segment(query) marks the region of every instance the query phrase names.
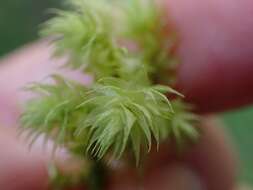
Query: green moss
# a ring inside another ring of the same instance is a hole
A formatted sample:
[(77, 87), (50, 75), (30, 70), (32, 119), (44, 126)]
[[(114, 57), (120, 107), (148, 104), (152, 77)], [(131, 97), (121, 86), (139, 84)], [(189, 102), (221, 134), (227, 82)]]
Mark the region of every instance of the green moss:
[[(94, 76), (94, 83), (88, 86), (84, 86), (73, 81), (68, 81), (62, 76), (53, 76), (55, 83), (50, 85), (34, 83), (29, 89), (39, 93), (39, 97), (29, 101), (22, 117), (23, 126), (34, 131), (38, 134), (45, 133), (48, 137), (55, 139), (56, 145), (64, 146), (74, 154), (88, 158), (92, 157), (96, 160), (102, 160), (106, 162), (121, 158), (125, 153), (135, 155), (137, 165), (141, 156), (149, 153), (154, 141), (158, 147), (161, 142), (173, 138), (180, 144), (187, 139), (194, 140), (198, 137), (198, 130), (194, 127), (198, 119), (190, 110), (189, 106), (182, 101), (183, 95), (168, 86), (173, 78), (175, 73), (171, 73), (169, 80), (161, 81), (167, 85), (156, 85), (153, 77), (161, 75), (161, 70), (165, 70), (173, 64), (174, 58), (169, 52), (169, 48), (161, 42), (165, 41), (174, 44), (174, 35), (169, 34), (163, 39), (160, 34), (164, 30), (164, 24), (160, 17), (159, 11), (152, 1), (144, 2), (140, 0), (124, 1), (115, 1), (99, 0), (95, 1), (73, 0), (67, 2), (69, 10), (54, 10), (56, 16), (45, 23), (41, 33), (51, 38), (55, 46), (55, 56), (69, 55), (66, 65), (71, 69), (78, 69), (86, 73), (88, 72)], [(134, 51), (128, 48), (127, 41), (138, 47)]]

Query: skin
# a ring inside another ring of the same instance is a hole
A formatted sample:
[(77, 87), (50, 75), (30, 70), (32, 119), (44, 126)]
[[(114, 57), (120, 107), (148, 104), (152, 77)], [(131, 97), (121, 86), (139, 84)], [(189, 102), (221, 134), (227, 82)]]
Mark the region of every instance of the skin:
[[(178, 34), (180, 41), (179, 46), (176, 52), (182, 63), (178, 71), (179, 79), (177, 85), (178, 90), (185, 94), (188, 101), (194, 104), (200, 113), (210, 113), (232, 109), (252, 103), (253, 99), (253, 63), (252, 59), (253, 51), (250, 39), (253, 39), (253, 2), (249, 0), (176, 0), (162, 0), (166, 16), (173, 24)], [(63, 72), (70, 77), (87, 82), (88, 78), (82, 76), (78, 73), (62, 71), (56, 68), (65, 60), (50, 60), (51, 49), (47, 45), (47, 41), (41, 41), (27, 46), (3, 58), (0, 65), (0, 85), (2, 90), (0, 96), (0, 148), (1, 152), (0, 159), (0, 187), (5, 190), (30, 189), (43, 190), (47, 189), (48, 177), (46, 170), (46, 164), (50, 157), (38, 147), (29, 152), (25, 143), (16, 137), (16, 131), (13, 127), (18, 127), (17, 119), (20, 113), (20, 104), (27, 98), (27, 93), (21, 92), (20, 88), (29, 82), (43, 79), (47, 75), (53, 72)], [(137, 187), (141, 180), (145, 190), (182, 189), (231, 190), (235, 189), (236, 161), (231, 144), (220, 127), (220, 123), (212, 116), (205, 116), (200, 126), (203, 134), (199, 142), (191, 147), (184, 154), (178, 155), (173, 150), (173, 143), (163, 144), (159, 153), (151, 153), (150, 159), (146, 162), (145, 174), (140, 181), (133, 168), (125, 167), (114, 172), (110, 177), (108, 184), (108, 190), (120, 189), (127, 190), (139, 189)], [(61, 164), (64, 168), (71, 167), (67, 164)], [(62, 159), (65, 156), (58, 156)]]

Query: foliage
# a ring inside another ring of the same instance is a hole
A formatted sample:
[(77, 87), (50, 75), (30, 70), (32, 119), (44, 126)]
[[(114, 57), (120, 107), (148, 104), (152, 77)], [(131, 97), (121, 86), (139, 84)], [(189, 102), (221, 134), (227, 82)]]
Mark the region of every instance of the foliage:
[[(188, 107), (182, 100), (182, 95), (166, 85), (154, 85), (153, 75), (159, 75), (160, 70), (165, 70), (171, 63), (171, 55), (165, 52), (169, 50), (161, 44), (160, 33), (163, 29), (163, 24), (160, 20), (160, 15), (153, 4), (143, 4), (142, 0), (118, 1), (99, 0), (95, 1), (81, 0), (71, 0), (69, 4), (70, 10), (55, 10), (57, 16), (45, 23), (42, 35), (51, 36), (55, 45), (55, 56), (67, 55), (69, 59), (66, 66), (92, 73), (95, 79), (94, 83), (89, 86), (84, 86), (75, 82), (66, 80), (61, 76), (53, 76), (55, 84), (33, 84), (29, 89), (39, 92), (40, 96), (28, 102), (27, 106), (22, 118), (24, 127), (34, 130), (36, 134), (44, 133), (55, 139), (57, 144), (65, 146), (71, 151), (81, 155), (85, 153), (88, 157), (92, 156), (96, 158), (101, 159), (109, 156), (112, 159), (120, 159), (125, 152), (131, 152), (135, 155), (137, 164), (142, 152), (147, 153), (151, 148), (152, 144), (155, 140), (158, 146), (161, 141), (174, 137), (180, 143), (186, 138), (197, 139), (198, 133), (193, 126), (197, 120)], [(164, 41), (174, 42), (173, 36), (169, 35)], [(127, 46), (129, 42), (138, 48), (133, 50)]]

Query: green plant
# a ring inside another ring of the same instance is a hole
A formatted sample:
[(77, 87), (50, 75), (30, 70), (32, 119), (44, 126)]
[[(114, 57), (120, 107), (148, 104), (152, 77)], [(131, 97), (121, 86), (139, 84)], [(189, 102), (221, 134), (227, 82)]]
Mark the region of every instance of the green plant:
[[(94, 82), (90, 85), (85, 86), (75, 81), (68, 80), (63, 76), (53, 75), (54, 83), (50, 84), (35, 83), (27, 87), (40, 95), (28, 102), (22, 117), (23, 127), (32, 130), (36, 137), (43, 132), (49, 138), (55, 139), (56, 146), (62, 146), (68, 149), (72, 154), (95, 163), (100, 160), (104, 163), (120, 159), (125, 155), (134, 155), (137, 167), (140, 163), (142, 153), (147, 154), (155, 141), (158, 149), (160, 143), (172, 137), (181, 145), (186, 139), (195, 140), (198, 136), (198, 131), (194, 126), (199, 118), (190, 111), (189, 106), (182, 100), (183, 95), (169, 87), (174, 79), (175, 73), (171, 72), (164, 75), (175, 63), (175, 58), (170, 52), (175, 39), (173, 34), (166, 36), (162, 35), (165, 26), (158, 9), (152, 1), (131, 0), (127, 1), (99, 0), (94, 1), (84, 0), (70, 0), (67, 4), (70, 10), (54, 10), (57, 16), (45, 23), (41, 34), (52, 37), (55, 47), (55, 56), (68, 56), (67, 66), (73, 69), (78, 69), (93, 76)], [(165, 84), (158, 86), (157, 81)]]

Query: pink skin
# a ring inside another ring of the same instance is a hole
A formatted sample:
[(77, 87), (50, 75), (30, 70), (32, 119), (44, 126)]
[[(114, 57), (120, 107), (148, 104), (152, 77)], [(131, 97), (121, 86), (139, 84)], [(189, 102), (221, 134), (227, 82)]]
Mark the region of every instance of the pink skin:
[(170, 14), (178, 31), (181, 42), (177, 53), (183, 63), (179, 71), (179, 87), (186, 96), (189, 101), (198, 105), (198, 110), (206, 112), (215, 111), (219, 111), (249, 104), (253, 102), (253, 51), (252, 43), (253, 35), (253, 1), (249, 0), (191, 0), (166, 0), (169, 10), (168, 14)]
[(19, 116), (21, 106), (24, 101), (28, 99), (32, 95), (21, 89), (26, 85), (32, 82), (36, 81), (45, 82), (49, 80), (49, 75), (57, 73), (64, 73), (67, 77), (87, 84), (91, 82), (91, 77), (84, 75), (77, 71), (70, 71), (65, 68), (61, 67), (65, 60), (61, 59), (54, 60), (52, 57), (52, 49), (49, 45), (49, 42), (45, 40), (28, 46), (16, 51), (2, 60), (1, 68), (0, 73), (0, 86), (5, 90), (1, 93), (0, 110), (0, 123), (6, 125), (17, 125), (16, 122)]
[[(182, 62), (179, 72), (178, 88), (186, 95), (186, 99), (195, 104), (200, 111), (205, 112), (220, 111), (245, 105), (251, 103), (253, 99), (253, 58), (253, 48), (251, 48), (251, 39), (253, 39), (253, 2), (249, 0), (166, 0), (164, 7), (178, 32), (180, 39), (179, 47), (177, 54)], [(210, 117), (203, 121), (202, 128), (204, 134), (202, 140), (185, 155), (180, 158), (175, 158), (173, 151), (166, 145), (149, 163), (149, 171), (143, 180), (147, 190), (160, 189), (183, 189), (196, 185), (195, 180), (188, 180), (195, 176), (199, 176), (198, 180), (206, 190), (231, 190), (234, 185), (235, 168), (234, 163), (234, 157), (228, 142), (221, 131), (216, 128), (217, 124)], [(60, 71), (55, 67), (63, 62), (50, 59), (51, 50), (46, 46), (46, 42), (39, 42), (22, 49), (8, 56), (2, 60), (0, 71), (0, 86), (2, 90), (0, 97), (0, 124), (6, 126), (17, 126), (16, 121), (19, 115), (19, 104), (28, 97), (19, 89), (28, 82), (42, 79), (53, 71)], [(1, 155), (0, 160), (0, 187), (6, 190), (15, 190), (18, 183), (19, 189), (43, 189), (47, 176), (45, 172), (45, 163), (47, 159), (42, 156), (40, 151), (33, 152), (29, 156), (23, 145), (13, 137), (13, 132), (6, 132), (6, 129), (0, 128), (1, 133), (4, 138), (0, 138)], [(136, 189), (137, 180), (134, 173), (129, 169), (111, 177), (110, 189)], [(83, 78), (78, 74), (68, 72), (68, 76), (87, 81), (87, 77)], [(190, 183), (184, 185), (183, 180)], [(17, 175), (16, 179), (9, 177)]]

